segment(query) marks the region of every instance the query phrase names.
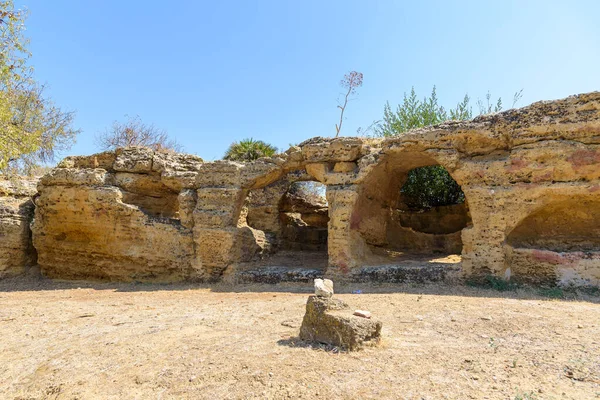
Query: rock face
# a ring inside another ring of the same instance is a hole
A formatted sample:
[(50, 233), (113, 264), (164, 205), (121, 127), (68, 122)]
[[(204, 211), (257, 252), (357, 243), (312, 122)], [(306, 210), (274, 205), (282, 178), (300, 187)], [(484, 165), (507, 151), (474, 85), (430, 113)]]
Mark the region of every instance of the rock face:
[[(313, 138), (289, 149), (286, 153), (248, 163), (221, 161), (205, 163), (197, 157), (186, 155), (167, 155), (140, 148), (127, 148), (86, 157), (69, 157), (40, 181), (33, 234), (42, 272), (52, 277), (163, 281), (193, 279), (218, 280), (226, 270), (276, 252), (286, 234), (285, 228), (314, 224), (310, 235), (296, 234), (289, 249), (302, 261), (302, 252), (312, 249), (311, 239), (326, 245), (329, 263), (326, 274), (342, 281), (365, 269), (384, 265), (397, 270), (399, 276), (406, 275), (398, 255), (452, 253), (462, 257), (457, 274), (447, 274), (445, 269), (436, 275), (466, 277), (489, 274), (526, 282), (568, 285), (600, 285), (600, 92), (594, 92), (477, 118), (467, 122), (449, 122), (394, 138)], [(404, 209), (400, 190), (412, 168), (441, 164), (463, 189), (466, 201), (462, 205), (415, 214)], [(327, 214), (282, 201), (291, 184), (313, 179), (326, 185)]]
[(32, 245), (30, 226), (34, 212), (34, 207), (32, 199), (36, 192), (35, 187), (35, 180), (25, 179), (20, 179), (16, 181), (0, 181), (0, 277), (12, 276), (24, 272), (25, 268), (34, 265), (36, 261), (36, 252)]
[(354, 315), (347, 304), (340, 300), (321, 296), (310, 296), (307, 302), (306, 311), (300, 331), (300, 338), (305, 341), (323, 343), (349, 350), (356, 350), (367, 344), (374, 344), (380, 340), (382, 324), (379, 320)]
[(191, 156), (156, 154), (150, 150), (133, 148), (87, 157), (69, 157), (50, 173), (42, 178), (38, 187), (39, 196), (36, 200), (35, 222), (33, 226), (34, 243), (39, 255), (38, 262), (43, 273), (50, 277), (72, 279), (99, 279), (133, 281), (171, 281), (195, 278), (201, 274), (195, 257), (192, 214), (196, 203), (194, 194), (186, 189), (194, 182), (201, 159)]

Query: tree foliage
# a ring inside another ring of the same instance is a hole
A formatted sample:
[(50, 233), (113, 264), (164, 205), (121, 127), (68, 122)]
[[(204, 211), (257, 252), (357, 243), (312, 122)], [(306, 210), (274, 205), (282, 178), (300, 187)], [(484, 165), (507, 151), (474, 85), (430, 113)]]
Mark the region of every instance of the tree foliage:
[[(470, 103), (471, 99), (469, 95), (465, 94), (462, 100), (456, 104), (453, 108), (447, 109), (440, 105), (437, 95), (436, 87), (434, 86), (430, 96), (420, 100), (413, 86), (411, 89), (410, 94), (404, 93), (403, 102), (397, 106), (396, 110), (393, 111), (388, 101), (384, 107), (384, 118), (378, 125), (375, 130), (377, 136), (397, 136), (403, 134), (409, 130), (438, 124), (450, 120), (468, 120), (473, 118), (473, 110)], [(497, 101), (493, 101), (489, 91), (485, 97), (485, 103), (482, 99), (477, 99), (478, 115), (490, 114), (501, 111), (503, 107), (502, 99), (498, 97)], [(514, 94), (513, 101), (513, 108), (522, 97), (522, 89)]]
[(134, 117), (127, 117), (125, 122), (114, 121), (111, 127), (101, 133), (96, 135), (96, 145), (102, 150), (113, 150), (120, 147), (138, 146), (151, 148), (156, 151), (173, 152), (182, 150), (182, 146), (173, 139), (171, 139), (166, 131), (158, 128), (154, 125), (144, 123), (139, 116)]
[(79, 132), (72, 127), (74, 113), (63, 111), (44, 95), (44, 86), (38, 84), (33, 78), (33, 68), (27, 63), (31, 55), (27, 48), (29, 41), (24, 35), (26, 12), (22, 10), (16, 10), (13, 1), (0, 1), (0, 133), (0, 174), (31, 173), (39, 164), (53, 160), (55, 153), (70, 146)]
[(375, 132), (379, 136), (397, 136), (409, 130), (432, 125), (438, 124), (447, 120), (467, 120), (472, 118), (472, 108), (470, 105), (470, 97), (466, 94), (461, 102), (448, 111), (439, 104), (435, 85), (430, 96), (420, 100), (417, 95), (414, 86), (409, 94), (404, 93), (402, 104), (398, 105), (395, 111), (393, 111), (388, 101), (384, 107), (384, 117)]
[[(448, 110), (439, 104), (435, 85), (430, 96), (420, 101), (413, 86), (409, 94), (404, 93), (403, 102), (393, 111), (388, 101), (384, 108), (384, 117), (376, 129), (376, 135), (385, 137), (402, 135), (409, 130), (438, 124), (448, 120), (468, 120), (474, 117), (469, 95), (465, 94), (462, 100)], [(406, 182), (401, 189), (404, 200), (411, 207), (420, 209), (460, 203), (464, 201), (464, 194), (460, 187), (443, 167), (438, 165), (416, 168), (410, 171)], [(477, 103), (480, 115), (502, 111), (502, 102), (501, 98), (493, 102), (488, 91), (484, 101), (478, 99)], [(522, 90), (515, 93), (513, 100), (513, 106), (521, 99)]]
[(431, 166), (416, 168), (409, 172), (408, 177), (401, 190), (404, 200), (409, 207), (415, 209), (426, 209), (434, 207), (463, 203), (465, 199), (464, 193), (458, 184), (442, 166), (437, 165)]
[(272, 156), (277, 152), (277, 148), (261, 140), (255, 140), (252, 138), (248, 138), (237, 142), (232, 143), (227, 150), (224, 156), (225, 160), (246, 162), (255, 160), (262, 157), (268, 157)]

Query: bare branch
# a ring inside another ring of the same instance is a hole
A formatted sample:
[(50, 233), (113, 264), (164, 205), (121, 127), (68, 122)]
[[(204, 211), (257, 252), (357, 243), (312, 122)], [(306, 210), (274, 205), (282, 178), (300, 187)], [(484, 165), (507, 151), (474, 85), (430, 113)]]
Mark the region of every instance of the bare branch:
[(137, 146), (147, 147), (156, 151), (171, 152), (177, 152), (182, 150), (182, 146), (173, 139), (170, 138), (165, 130), (158, 128), (153, 124), (146, 124), (142, 122), (140, 116), (130, 117), (124, 122), (114, 121), (111, 127), (104, 132), (97, 135), (95, 139), (97, 146), (103, 150), (113, 150), (120, 147)]
[(343, 80), (340, 83), (341, 86), (347, 89), (347, 90), (344, 96), (344, 101), (343, 105), (338, 105), (338, 107), (341, 111), (340, 112), (340, 120), (339, 124), (336, 124), (336, 137), (338, 137), (342, 127), (344, 114), (346, 108), (350, 99), (350, 96), (356, 93), (356, 88), (361, 87), (363, 82), (363, 74), (359, 72), (355, 71), (351, 71), (345, 75)]

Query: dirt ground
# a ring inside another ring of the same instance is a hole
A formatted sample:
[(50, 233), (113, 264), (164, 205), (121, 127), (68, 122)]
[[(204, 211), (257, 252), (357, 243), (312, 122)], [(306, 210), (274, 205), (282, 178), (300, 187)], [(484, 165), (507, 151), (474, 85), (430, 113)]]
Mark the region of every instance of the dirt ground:
[[(384, 340), (379, 346), (352, 353), (303, 343), (296, 339), (310, 285), (214, 287), (71, 283), (54, 282), (31, 277), (0, 281), (0, 399), (294, 399), (362, 399), (371, 398), (426, 399), (600, 399), (600, 299), (593, 297), (580, 297), (575, 300), (553, 300), (541, 297), (531, 290), (504, 292), (458, 286), (361, 286), (343, 288), (339, 296), (356, 308), (367, 309), (383, 321)], [(351, 294), (360, 288), (363, 294)]]

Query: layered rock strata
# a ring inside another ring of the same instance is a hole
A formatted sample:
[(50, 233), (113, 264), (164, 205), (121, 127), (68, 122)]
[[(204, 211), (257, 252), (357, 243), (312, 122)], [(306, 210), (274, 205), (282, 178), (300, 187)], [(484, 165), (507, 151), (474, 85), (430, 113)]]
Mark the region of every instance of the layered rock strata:
[[(360, 268), (393, 263), (396, 254), (448, 252), (461, 253), (460, 276), (492, 275), (536, 283), (600, 285), (600, 127), (600, 93), (595, 92), (553, 101), (539, 102), (523, 108), (480, 117), (468, 122), (449, 122), (393, 138), (372, 139), (360, 138), (310, 139), (282, 154), (245, 164), (225, 161), (205, 162), (194, 156), (156, 153), (147, 149), (131, 148), (84, 157), (69, 157), (40, 181), (33, 235), (42, 271), (52, 277), (155, 281), (219, 279), (226, 269), (268, 255), (275, 235), (281, 231), (282, 198), (291, 183), (310, 179), (326, 184), (328, 275), (344, 281)], [(431, 165), (442, 165), (460, 185), (465, 195), (465, 203), (453, 209), (420, 215), (403, 213), (400, 189), (412, 169)], [(431, 219), (446, 218), (441, 230)], [(381, 260), (381, 254), (390, 254), (390, 260)]]
[(8, 180), (0, 181), (0, 277), (14, 276), (24, 272), (26, 268), (35, 265), (37, 256), (35, 250), (32, 245), (30, 225), (32, 221), (34, 212), (34, 205), (32, 199), (36, 192), (34, 179), (20, 179), (18, 180)]

